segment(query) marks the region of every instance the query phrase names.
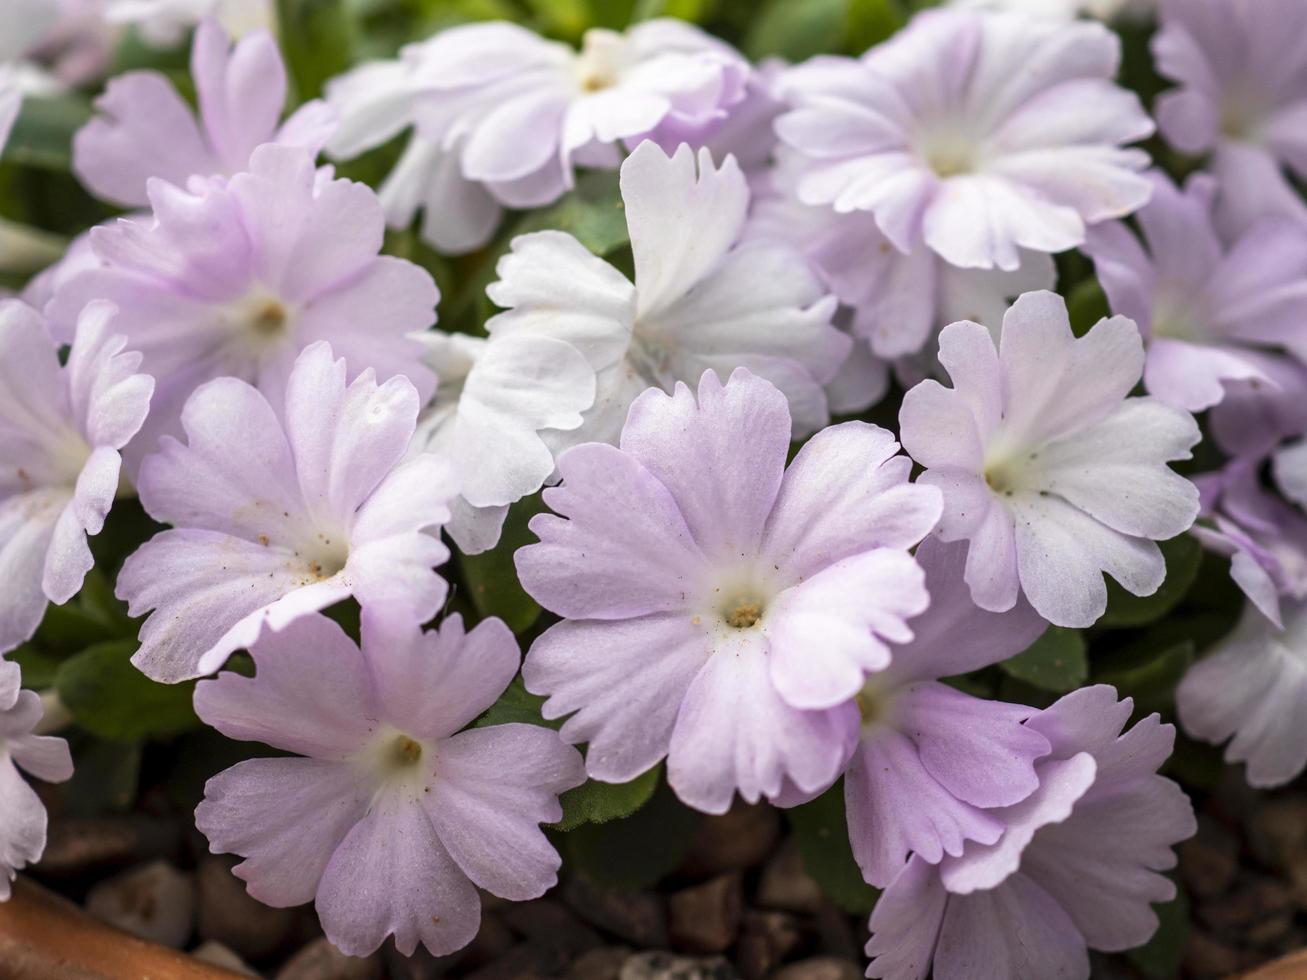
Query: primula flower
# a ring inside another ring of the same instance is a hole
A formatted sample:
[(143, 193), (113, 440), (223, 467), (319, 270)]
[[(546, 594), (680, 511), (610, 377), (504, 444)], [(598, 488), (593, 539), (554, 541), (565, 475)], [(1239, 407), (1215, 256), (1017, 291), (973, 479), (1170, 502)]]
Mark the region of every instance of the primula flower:
[(1222, 401), (1226, 383), (1258, 380), (1272, 385), (1265, 362), (1275, 357), (1264, 348), (1286, 349), (1301, 360), (1307, 360), (1307, 343), (1301, 327), (1307, 320), (1307, 229), (1273, 217), (1255, 223), (1226, 249), (1213, 226), (1211, 211), (1217, 185), (1209, 175), (1195, 175), (1181, 191), (1163, 173), (1149, 173), (1154, 187), (1151, 202), (1136, 214), (1147, 247), (1121, 222), (1104, 223), (1091, 229), (1086, 247), (1114, 312), (1134, 319), (1149, 342), (1143, 381), (1151, 396), (1196, 413)]
[(1096, 22), (1062, 24), (1011, 14), (938, 9), (917, 15), (906, 29), (859, 60), (821, 56), (790, 72), (782, 92), (796, 108), (777, 119), (777, 135), (805, 160), (796, 191), (804, 203), (831, 206), (838, 212), (867, 211), (897, 249), (910, 254), (922, 241), (954, 266), (1017, 269), (1022, 249), (1055, 253), (1082, 244), (1087, 224), (1127, 215), (1147, 201), (1150, 184), (1137, 173), (1148, 165), (1147, 153), (1120, 145), (1149, 136), (1154, 127), (1134, 94), (1112, 84), (1121, 56), (1117, 37)]
[(1216, 644), (1208, 654), (1190, 668), (1176, 690), (1177, 713), (1184, 730), (1193, 737), (1216, 744), (1229, 740), (1224, 759), (1231, 764), (1246, 763), (1246, 778), (1253, 787), (1266, 788), (1282, 785), (1295, 778), (1307, 765), (1307, 741), (1301, 736), (1307, 723), (1307, 601), (1286, 599), (1275, 607), (1279, 623), (1269, 620), (1253, 601), (1248, 602), (1234, 631)]
[(400, 375), (378, 385), (370, 368), (347, 386), (345, 360), (335, 360), (327, 343), (316, 343), (300, 355), (286, 385), (284, 411), (280, 416), (261, 392), (236, 378), (220, 378), (198, 388), (188, 401), (181, 419), (186, 445), (168, 436), (143, 464), (138, 486), (143, 507), (154, 519), (174, 526), (156, 535), (125, 561), (116, 584), (133, 617), (155, 610), (140, 630), (141, 646), (132, 661), (153, 679), (171, 683), (212, 672), (234, 651), (252, 643), (264, 625), (278, 631), (296, 619), (353, 595), (362, 605), (384, 604), (422, 623), (435, 615), (445, 599), (447, 584), (432, 568), (449, 558), (447, 548), (430, 532), (449, 520), (448, 500), (456, 491), (446, 462), (424, 453), (402, 462), (415, 428), (420, 401), (412, 384)]
[(1164, 137), (1182, 151), (1193, 154), (1208, 153), (1221, 190), (1221, 215), (1224, 228), (1235, 232), (1262, 216), (1275, 213), (1307, 222), (1307, 208), (1282, 169), (1307, 178), (1307, 47), (1300, 43), (1307, 30), (1307, 6), (1295, 0), (1268, 0), (1232, 4), (1225, 0), (1160, 0), (1160, 27), (1151, 45), (1159, 74), (1176, 81), (1179, 87), (1158, 96), (1155, 112)]
[(20, 112), (24, 93), (15, 74), (8, 65), (0, 64), (0, 155), (4, 150)]
[(186, 31), (206, 18), (215, 18), (227, 32), (237, 37), (260, 28), (270, 28), (274, 21), (272, 0), (104, 0), (103, 16), (110, 24), (134, 25), (146, 41), (157, 46), (173, 46), (181, 41)]
[(8, 901), (17, 871), (41, 858), (46, 842), (47, 815), (43, 803), (18, 772), (18, 766), (45, 781), (60, 782), (72, 777), (73, 765), (66, 741), (61, 738), (32, 734), (43, 713), (41, 698), (35, 692), (20, 690), (21, 672), (17, 664), (0, 659), (0, 901)]
[(1191, 803), (1179, 786), (1155, 773), (1173, 749), (1174, 729), (1151, 714), (1122, 734), (1132, 710), (1131, 698), (1118, 701), (1112, 687), (1097, 685), (1070, 693), (1025, 723), (1049, 741), (1052, 751), (1035, 765), (1040, 787), (1020, 803), (988, 812), (1006, 827), (997, 843), (968, 843), (961, 856), (946, 856), (937, 867), (916, 855), (880, 898), (870, 919), (869, 976), (889, 980), (1003, 980), (1018, 977), (1087, 980), (1091, 973), (1087, 948), (1116, 952), (1145, 943), (1159, 925), (1152, 904), (1172, 900), (1176, 886), (1159, 872), (1175, 867), (1174, 844), (1195, 833), (1196, 825)]
[(927, 379), (906, 394), (899, 416), (904, 447), (927, 471), (920, 479), (944, 491), (944, 511), (938, 534), (948, 542), (967, 538), (966, 580), (978, 605), (995, 612), (1010, 609), (1022, 591), (1041, 615), (1058, 626), (1089, 627), (1106, 609), (1105, 571), (1133, 595), (1152, 595), (1164, 580), (1165, 564), (1157, 543), (1188, 530), (1199, 510), (1198, 490), (1165, 464), (1188, 456), (1201, 435), (1190, 414), (1152, 399), (1126, 397), (1140, 378), (1145, 356), (1137, 327), (1123, 316), (1102, 320), (1081, 339), (1073, 335), (1063, 299), (1053, 293), (1039, 292), (1022, 295), (1005, 315), (998, 348), (986, 327), (968, 322), (953, 323), (941, 333), (939, 359), (954, 383), (951, 389)]
[(1301, 440), (1279, 450), (1273, 456), (1273, 472), (1276, 483), (1285, 496), (1302, 507), (1307, 508), (1307, 440)]
[(451, 505), (452, 517), (446, 529), (465, 555), (485, 551), (497, 544), (508, 505), (539, 489), (555, 469), (553, 453), (541, 437), (546, 430), (566, 431), (578, 428), (594, 400), (595, 378), (588, 362), (573, 346), (555, 338), (519, 333), (485, 338), (431, 331), (421, 336), (428, 349), (427, 361), (439, 377), (436, 397), (420, 418), (410, 452), (427, 451), (443, 455), (462, 476), (459, 496)]
[(558, 795), (585, 780), (581, 756), (547, 727), (507, 724), (461, 730), (493, 704), (518, 671), (520, 653), (511, 631), (498, 619), (485, 620), (468, 633), (457, 614), (429, 633), (392, 616), (364, 612), (361, 650), (332, 622), (319, 614), (300, 620), (281, 633), (264, 634), (250, 649), (258, 671), (252, 679), (228, 672), (197, 685), (194, 707), (202, 719), (231, 738), (264, 742), (298, 757), (246, 760), (209, 780), (195, 820), (215, 852), (233, 852), (247, 859), (234, 869), (256, 899), (278, 908), (314, 901), (327, 939), (349, 955), (369, 955), (393, 934), (397, 950), (411, 956), (419, 942), (437, 956), (465, 947), (479, 930), (480, 888), (511, 901), (536, 898), (556, 883), (561, 858), (537, 825), (562, 819)]
[(939, 682), (939, 678), (974, 671), (1022, 652), (1047, 626), (1024, 600), (1006, 613), (991, 613), (974, 605), (962, 576), (965, 546), (926, 539), (915, 556), (925, 571), (931, 606), (911, 622), (913, 641), (896, 648), (888, 668), (871, 674), (856, 700), (862, 716), (862, 736), (845, 775), (844, 790), (851, 847), (866, 880), (881, 888), (890, 885), (913, 853), (930, 864), (962, 853), (966, 841), (993, 844), (1003, 834), (1004, 824), (985, 809), (1016, 804), (1037, 790), (1036, 760), (1051, 753), (1050, 741), (1025, 723), (1038, 709), (975, 698)]
[(124, 352), (125, 338), (116, 335), (115, 309), (107, 303), (93, 303), (79, 314), (67, 365), (60, 365), (59, 348), (51, 339), (41, 316), (18, 300), (0, 301), (0, 583), (0, 653), (28, 640), (41, 622), (48, 601), (64, 603), (77, 593), (94, 562), (85, 537), (100, 533), (119, 488), (121, 461), (119, 450), (136, 434), (148, 413), (154, 380), (137, 372), (141, 355)]
[(492, 301), (509, 309), (486, 324), (491, 337), (521, 333), (550, 337), (568, 343), (585, 356), (596, 374), (596, 399), (581, 428), (572, 432), (563, 445), (588, 440), (615, 441), (633, 399), (651, 385), (670, 392), (677, 381), (696, 383), (706, 368), (726, 375), (740, 365), (773, 383), (788, 397), (797, 435), (813, 431), (829, 420), (823, 384), (833, 378), (849, 351), (850, 339), (830, 324), (837, 305), (794, 249), (776, 242), (738, 242), (745, 223), (750, 191), (733, 157), (715, 169), (708, 151), (700, 150), (696, 175), (695, 153), (683, 144), (670, 159), (651, 141), (636, 148), (621, 168), (621, 188), (634, 258), (634, 284), (566, 233), (549, 231), (518, 236), (498, 266), (499, 281), (486, 289)]
[(199, 119), (164, 74), (152, 71), (131, 71), (113, 78), (95, 104), (99, 114), (76, 132), (73, 143), (73, 170), (84, 185), (99, 197), (127, 207), (148, 206), (147, 180), (155, 176), (184, 189), (192, 177), (231, 176), (247, 169), (254, 149), (268, 142), (302, 147), (315, 157), (335, 127), (334, 113), (321, 101), (308, 102), (280, 125), (287, 89), (287, 73), (275, 40), (264, 30), (250, 35), (230, 49), (228, 36), (217, 22), (205, 19), (195, 31), (190, 68), (197, 92)]
[(685, 803), (708, 812), (724, 812), (736, 791), (746, 800), (819, 792), (835, 780), (857, 738), (858, 712), (852, 701), (867, 672), (890, 664), (890, 645), (913, 639), (907, 620), (925, 610), (928, 600), (921, 571), (907, 551), (932, 528), (940, 510), (937, 492), (908, 483), (910, 465), (888, 431), (858, 421), (827, 428), (810, 439), (786, 470), (791, 424), (782, 393), (741, 368), (724, 387), (712, 371), (704, 372), (697, 397), (681, 383), (671, 395), (650, 388), (633, 403), (618, 447), (596, 442), (572, 448), (558, 459), (563, 483), (543, 495), (557, 515), (538, 514), (529, 525), (541, 540), (516, 552), (522, 586), (544, 606), (565, 618), (534, 642), (522, 672), (528, 691), (549, 696), (542, 710), (548, 719), (568, 716), (560, 732), (571, 743), (588, 742), (587, 769), (598, 780), (625, 783), (667, 757), (669, 783)]
[(227, 180), (211, 177), (188, 192), (155, 178), (148, 183), (154, 220), (125, 219), (91, 231), (90, 242), (101, 267), (79, 271), (60, 284), (47, 309), (58, 337), (89, 298), (108, 298), (119, 306), (130, 344), (144, 355), (143, 368), (160, 380), (151, 419), (133, 446), (136, 459), (155, 448), (160, 433), (176, 434), (180, 410), (192, 392), (211, 378), (231, 376), (254, 384), (274, 406), (282, 405), (287, 378), (301, 350), (322, 339), (347, 360), (352, 377), (371, 367), (384, 377), (407, 374), (425, 400), (433, 393), (435, 378), (421, 362), (422, 345), (409, 335), (432, 325), (438, 293), (429, 274), (411, 262), (380, 254), (385, 224), (377, 198), (366, 185), (316, 175), (311, 155), (301, 148), (266, 144), (253, 153), (249, 170)]

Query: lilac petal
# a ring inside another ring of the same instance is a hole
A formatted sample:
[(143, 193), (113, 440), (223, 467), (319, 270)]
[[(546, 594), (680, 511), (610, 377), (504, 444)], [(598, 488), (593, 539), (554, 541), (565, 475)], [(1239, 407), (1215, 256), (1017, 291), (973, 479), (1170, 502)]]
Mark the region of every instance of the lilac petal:
[(47, 819), (46, 811), (39, 798), (7, 758), (0, 758), (0, 811), (6, 815), (0, 829), (0, 902), (10, 898), (11, 884), (17, 870), (40, 859), (45, 847)]
[(201, 719), (230, 738), (264, 743), (300, 755), (339, 761), (359, 750), (376, 727), (378, 703), (364, 661), (356, 646), (336, 623), (319, 614), (300, 619), (279, 632), (265, 631), (250, 649), (258, 672), (252, 679), (228, 671), (195, 687), (194, 706)]
[(558, 822), (563, 814), (557, 795), (585, 781), (585, 769), (580, 754), (549, 729), (523, 724), (509, 724), (459, 733), (440, 745), (436, 780), (422, 802), (434, 828), (457, 865), (477, 885), (500, 897), (520, 901), (538, 897), (555, 884), (561, 858), (538, 824)]
[(936, 869), (920, 857), (913, 857), (877, 901), (869, 922), (870, 937), (864, 949), (871, 960), (866, 976), (888, 980), (924, 980), (930, 973), (937, 943), (948, 903), (957, 900), (943, 889)]
[(142, 359), (140, 354), (126, 351), (126, 338), (114, 332), (117, 310), (107, 302), (92, 302), (79, 315), (67, 365), (70, 409), (91, 446), (120, 449), (137, 434), (146, 418), (155, 386), (154, 379), (138, 372)]
[(8, 748), (12, 759), (20, 767), (32, 775), (47, 782), (62, 782), (71, 778), (74, 771), (73, 761), (67, 741), (61, 737), (26, 734), (9, 740)]
[(244, 170), (257, 146), (272, 141), (287, 93), (286, 71), (275, 41), (267, 31), (251, 32), (230, 49), (227, 33), (215, 20), (204, 19), (196, 27), (192, 50), (191, 69), (205, 130), (224, 165), (210, 170), (196, 170), (191, 173), (238, 172)]
[(327, 865), (338, 845), (367, 812), (374, 788), (348, 763), (297, 758), (261, 758), (243, 761), (207, 780), (204, 799), (195, 810), (196, 827), (205, 835), (214, 853), (237, 853), (246, 859), (233, 870), (248, 883), (249, 894), (268, 905), (285, 908), (313, 900)]
[(55, 603), (67, 602), (80, 590), (86, 574), (95, 565), (86, 537), (100, 532), (118, 491), (121, 460), (117, 450), (101, 446), (92, 452), (78, 477), (72, 498), (59, 514), (49, 540), (41, 581), (44, 594)]
[(47, 607), (47, 599), (42, 588), (42, 580), (49, 544), (61, 510), (68, 504), (68, 493), (50, 489), (22, 494), (0, 501), (0, 579), (8, 584), (0, 593), (0, 652), (7, 652), (29, 639), (39, 626)]

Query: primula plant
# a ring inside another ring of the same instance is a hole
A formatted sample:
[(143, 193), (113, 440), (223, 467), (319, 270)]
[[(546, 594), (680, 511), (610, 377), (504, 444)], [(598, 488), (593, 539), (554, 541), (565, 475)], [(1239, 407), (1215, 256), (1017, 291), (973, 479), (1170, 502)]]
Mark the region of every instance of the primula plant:
[[(0, 901), (27, 903), (51, 885), (138, 935), (271, 977), (295, 939), (391, 976), (870, 977), (888, 980), (1164, 980), (1246, 968), (1300, 943), (1302, 914), (1219, 959), (1210, 904), (1249, 874), (1303, 884), (1307, 798), (1292, 788), (1307, 760), (1307, 5), (1298, 0), (122, 0), (7, 0), (0, 11)], [(214, 952), (213, 873), (248, 921), (295, 921), (278, 938)], [(1259, 837), (1260, 872), (1240, 871), (1238, 832), (1278, 806), (1273, 842), (1299, 841), (1297, 869)], [(166, 823), (172, 842), (115, 852), (107, 820)], [(75, 821), (107, 857), (79, 865), (67, 840)]]

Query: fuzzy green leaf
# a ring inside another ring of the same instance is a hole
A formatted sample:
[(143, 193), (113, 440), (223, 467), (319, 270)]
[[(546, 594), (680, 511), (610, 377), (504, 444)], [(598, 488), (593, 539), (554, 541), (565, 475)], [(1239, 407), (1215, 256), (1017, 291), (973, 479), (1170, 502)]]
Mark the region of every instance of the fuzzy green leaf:
[(1001, 663), (1000, 667), (1010, 676), (1047, 691), (1063, 693), (1076, 689), (1087, 679), (1088, 671), (1085, 640), (1079, 631), (1057, 627), (1049, 627), (1031, 646), (1021, 653)]
[(92, 646), (61, 663), (55, 677), (55, 686), (61, 700), (81, 727), (100, 737), (120, 741), (132, 741), (150, 737), (166, 737), (200, 727), (191, 702), (194, 684), (163, 685), (148, 679), (129, 662), (137, 647), (136, 641), (115, 641)]
[(554, 828), (568, 832), (585, 823), (602, 823), (630, 816), (648, 802), (657, 787), (662, 768), (661, 763), (627, 783), (615, 784), (602, 782), (592, 779), (562, 795), (563, 818)]
[(1108, 579), (1108, 605), (1105, 613), (1095, 625), (1114, 628), (1143, 626), (1162, 619), (1182, 600), (1194, 582), (1201, 562), (1203, 550), (1197, 539), (1187, 533), (1160, 543), (1166, 563), (1166, 577), (1159, 589), (1151, 596), (1139, 597), (1129, 594), (1114, 581)]
[(878, 890), (866, 882), (853, 856), (848, 837), (842, 780), (813, 801), (786, 811), (807, 871), (829, 897), (846, 912), (861, 916), (869, 914), (880, 894)]
[(660, 782), (650, 801), (630, 816), (603, 823), (587, 823), (566, 834), (562, 840), (569, 864), (600, 885), (627, 890), (637, 890), (651, 886), (677, 867), (686, 853), (700, 815), (678, 801), (665, 782)]

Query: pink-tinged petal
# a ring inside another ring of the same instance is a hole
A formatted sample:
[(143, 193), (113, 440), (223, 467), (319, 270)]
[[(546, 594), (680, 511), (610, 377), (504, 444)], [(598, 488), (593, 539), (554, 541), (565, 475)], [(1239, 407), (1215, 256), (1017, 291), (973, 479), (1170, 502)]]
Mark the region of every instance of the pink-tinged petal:
[[(320, 294), (355, 277), (367, 274), (377, 261), (384, 237), (384, 213), (377, 195), (364, 184), (338, 179), (329, 182), (315, 190), (312, 208), (305, 217), (293, 257), (280, 283), (281, 294), (291, 300), (312, 302)], [(409, 262), (401, 267), (411, 271), (412, 277), (427, 284), (424, 299), (430, 299), (428, 314), (438, 296), (425, 271)], [(433, 313), (419, 328), (424, 328), (434, 321)], [(377, 288), (373, 295), (379, 300), (385, 293)]]
[(522, 658), (515, 637), (503, 622), (495, 617), (484, 620), (467, 632), (460, 615), (454, 614), (444, 619), (438, 630), (422, 631), (416, 623), (403, 621), (388, 609), (365, 608), (362, 620), (362, 644), (378, 710), (389, 723), (412, 736), (434, 740), (444, 738), (464, 727), (493, 704), (517, 673)]
[(946, 854), (961, 855), (966, 840), (992, 844), (1003, 834), (1004, 823), (951, 794), (923, 767), (917, 748), (906, 735), (889, 727), (863, 737), (845, 776), (844, 787), (850, 844), (865, 879), (881, 889), (893, 883), (913, 854), (934, 865)]
[(928, 610), (908, 623), (914, 635), (909, 642), (895, 649), (893, 661), (885, 677), (886, 682), (906, 683), (936, 679), (970, 672), (1004, 660), (1026, 649), (1045, 629), (1046, 623), (1023, 598), (1008, 612), (994, 613), (981, 608), (974, 602), (964, 577), (967, 547), (963, 542), (946, 544), (933, 536), (924, 540), (914, 556), (926, 575), (926, 588), (931, 599)]
[(680, 382), (671, 396), (652, 387), (634, 401), (622, 432), (620, 450), (632, 457), (668, 490), (697, 545), (712, 559), (719, 560), (755, 552), (782, 480), (790, 438), (790, 420), (785, 397), (773, 386), (742, 369), (724, 386), (714, 372), (705, 372), (699, 381), (697, 394)]
[(913, 637), (907, 620), (924, 612), (930, 601), (921, 569), (906, 551), (877, 549), (839, 561), (777, 596), (765, 613), (765, 629), (768, 639), (771, 679), (782, 698), (792, 706), (805, 709), (832, 708), (857, 695), (867, 673), (886, 669), (892, 660), (891, 643), (905, 643)]
[(213, 853), (235, 853), (246, 859), (233, 870), (244, 881), (251, 896), (273, 907), (289, 907), (313, 900), (326, 866), (340, 843), (367, 812), (375, 787), (349, 763), (297, 758), (258, 758), (244, 761), (207, 780), (204, 798), (195, 811), (196, 827), (207, 837)]
[(1012, 977), (1053, 978), (1060, 980), (1089, 980), (1090, 967), (1085, 940), (1066, 911), (1033, 880), (1018, 873), (994, 889), (961, 896), (950, 895), (935, 954), (935, 977), (939, 980), (1007, 980)]
[(214, 174), (224, 169), (201, 133), (191, 109), (163, 74), (151, 71), (134, 71), (112, 78), (95, 104), (99, 114), (78, 130), (73, 139), (73, 168), (80, 181), (96, 196), (130, 208), (147, 204), (146, 181), (156, 177), (183, 188), (191, 176)]
[(377, 190), (391, 227), (409, 227), (419, 207), (424, 211), (420, 229), (422, 239), (442, 254), (459, 255), (479, 249), (491, 239), (503, 215), (502, 207), (483, 185), (469, 180), (463, 175), (458, 155), (414, 133), (394, 168)]
[(415, 622), (427, 622), (440, 611), (448, 594), (448, 582), (433, 569), (449, 559), (449, 550), (436, 536), (424, 533), (408, 533), (388, 538), (374, 540), (352, 548), (346, 567), (339, 577), (347, 594), (353, 594), (361, 604), (386, 608)]
[(877, 902), (869, 922), (870, 937), (864, 950), (871, 960), (866, 976), (888, 980), (924, 980), (930, 974), (936, 946), (948, 903), (956, 900), (945, 892), (935, 867), (919, 857), (914, 857), (881, 896)]
[[(991, 520), (996, 512), (1005, 514), (999, 499), (986, 481), (976, 472), (950, 465), (928, 469), (918, 478), (917, 485), (934, 487), (941, 493), (942, 509), (937, 528), (937, 535), (941, 540), (950, 542), (976, 537), (984, 533), (987, 522)], [(989, 570), (990, 574), (1001, 573), (1004, 566), (1000, 563)]]
[(127, 338), (113, 333), (117, 311), (110, 303), (92, 302), (78, 316), (76, 331), (66, 367), (70, 406), (75, 420), (91, 446), (119, 449), (135, 436), (146, 419), (155, 385), (154, 379), (138, 372), (142, 359), (139, 353), (126, 351)]
[(86, 574), (94, 564), (86, 537), (100, 533), (118, 490), (121, 460), (117, 450), (101, 447), (94, 450), (83, 466), (70, 501), (60, 512), (49, 541), (42, 576), (42, 590), (51, 601), (57, 603), (68, 602), (80, 589)]
[(1005, 612), (1014, 608), (1017, 603), (1022, 585), (1020, 574), (1020, 555), (1013, 512), (997, 501), (993, 501), (970, 538), (965, 570), (965, 579), (970, 589), (973, 601), (983, 609), (993, 612)]
[(22, 680), (22, 671), (17, 663), (0, 658), (0, 712), (8, 712), (17, 702), (21, 688)]
[(1284, 448), (1274, 454), (1272, 463), (1274, 476), (1277, 486), (1288, 498), (1301, 506), (1307, 507), (1307, 441), (1300, 441)]
[(1023, 191), (1019, 184), (999, 176), (977, 175), (952, 178), (944, 182), (923, 215), (922, 231), (926, 244), (951, 264), (967, 268), (1015, 270), (1020, 264), (1020, 249), (1055, 253), (1083, 244), (1086, 225), (1074, 207), (1054, 203), (1043, 195)]
[(873, 548), (907, 548), (919, 543), (934, 525), (940, 513), (940, 496), (932, 490), (907, 483), (911, 463), (897, 452), (899, 447), (889, 431), (863, 422), (849, 422), (824, 429), (805, 443), (786, 472), (765, 530), (761, 551), (788, 576), (801, 580), (842, 559)]
[(1241, 356), (1237, 349), (1204, 346), (1169, 338), (1158, 338), (1151, 343), (1143, 378), (1149, 394), (1166, 403), (1191, 412), (1199, 412), (1219, 403), (1225, 396), (1227, 383), (1254, 381), (1265, 383), (1266, 379), (1254, 362)]
[(411, 956), (420, 941), (433, 955), (443, 955), (464, 947), (476, 934), (480, 919), (480, 900), (475, 888), (450, 856), (420, 802), (399, 791), (383, 792), (335, 849), (322, 875), (315, 904), (323, 929), (331, 943), (350, 956), (369, 956), (392, 934), (399, 953)]
[(640, 315), (656, 313), (703, 281), (741, 235), (749, 200), (748, 186), (734, 159), (729, 157), (717, 169), (707, 148), (699, 152), (697, 166), (694, 152), (684, 143), (670, 159), (657, 145), (647, 140), (631, 154), (621, 168), (621, 187), (634, 255)]
[(586, 766), (591, 777), (615, 784), (629, 781), (652, 767), (667, 754), (677, 716), (691, 683), (713, 654), (710, 638), (686, 613), (673, 613), (616, 621), (565, 621), (548, 629), (532, 644), (521, 673), (530, 692), (549, 696), (542, 710), (547, 719), (569, 716), (561, 728), (561, 736), (572, 744), (587, 743)]
[(518, 550), (514, 560), (524, 588), (547, 609), (569, 618), (621, 619), (687, 608), (688, 597), (702, 586), (706, 561), (669, 490), (634, 458), (607, 444), (587, 444), (570, 449), (558, 459), (563, 485), (545, 491), (545, 502), (561, 516), (538, 514), (529, 524), (541, 541)]
[[(62, 737), (27, 734), (8, 740), (8, 750), (14, 762), (25, 771), (47, 782), (62, 782), (71, 778), (75, 769), (67, 741)], [(37, 699), (39, 705), (39, 697), (32, 692), (27, 692)]]
[(910, 687), (895, 700), (895, 725), (911, 734), (918, 748), (922, 765), (949, 793), (963, 801), (984, 809), (1014, 805), (1034, 793), (1039, 783), (1035, 763), (1052, 750), (1047, 738), (1022, 724), (1036, 711), (1030, 707), (974, 698), (940, 683), (926, 682)]
[(227, 33), (217, 21), (206, 18), (196, 28), (192, 49), (191, 66), (204, 127), (227, 172), (243, 171), (257, 147), (273, 139), (287, 93), (286, 71), (275, 40), (267, 31), (253, 31), (231, 47)]
[(301, 618), (278, 632), (265, 631), (250, 648), (258, 672), (252, 679), (229, 671), (197, 685), (193, 705), (202, 720), (232, 739), (261, 742), (289, 752), (329, 760), (341, 760), (358, 750), (377, 726), (378, 699), (360, 651), (336, 623), (320, 614)]
[(409, 533), (433, 529), (447, 522), (450, 516), (449, 505), (456, 493), (456, 475), (448, 461), (432, 453), (418, 453), (388, 472), (355, 514), (351, 536), (354, 543), (365, 544)]
[(556, 883), (561, 858), (538, 824), (558, 822), (563, 814), (557, 795), (584, 782), (585, 768), (579, 751), (565, 744), (553, 730), (527, 724), (508, 724), (461, 732), (441, 744), (438, 750), (437, 774), (430, 791), (421, 801), (441, 841), (461, 870), (478, 886), (502, 898), (521, 901), (537, 898)]
[[(6, 491), (29, 489), (32, 483), (41, 482), (44, 473), (27, 472), (25, 465), (43, 455), (46, 442), (53, 443), (68, 435), (70, 407), (67, 387), (61, 372), (57, 348), (38, 313), (19, 300), (0, 300), (0, 447), (3, 451), (4, 465), (0, 472), (0, 486)], [(14, 468), (23, 468), (28, 480)]]
[(832, 784), (845, 764), (857, 736), (857, 709), (851, 703), (829, 711), (802, 711), (786, 705), (772, 683), (765, 641), (758, 632), (741, 630), (739, 636), (723, 640), (690, 685), (672, 734), (667, 767), (669, 785), (685, 803), (706, 813), (725, 813), (737, 791), (747, 803), (779, 795), (787, 778), (802, 791), (810, 792)]
[(1077, 802), (1093, 785), (1097, 768), (1093, 756), (1082, 751), (1068, 759), (1048, 759), (1038, 765), (1039, 787), (1018, 804), (993, 811), (992, 815), (1006, 824), (1004, 835), (994, 844), (969, 846), (961, 857), (945, 857), (940, 866), (941, 878), (947, 890), (960, 896), (993, 890), (1020, 870), (1023, 853), (1041, 827), (1067, 820)]
[(19, 869), (39, 860), (45, 848), (47, 819), (45, 807), (8, 758), (0, 758), (0, 812), (4, 813), (5, 819), (0, 825), (0, 902), (10, 898), (11, 883)]
[(566, 109), (566, 94), (547, 82), (530, 90), (524, 89), (497, 105), (490, 106), (463, 148), (462, 157), (464, 171), (468, 177), (481, 182), (511, 182), (527, 178), (547, 168), (558, 155), (562, 116)]
[[(931, 378), (916, 385), (905, 394), (900, 410), (899, 418), (904, 449), (919, 463), (931, 469), (943, 467), (958, 468), (968, 472), (977, 472), (983, 465), (983, 448), (976, 418), (961, 391), (944, 387)], [(956, 324), (944, 331), (946, 336), (950, 330), (962, 324)]]
[(68, 492), (55, 490), (40, 490), (10, 497), (0, 502), (0, 580), (7, 584), (0, 592), (0, 653), (13, 649), (31, 637), (43, 618), (48, 603), (41, 584), (48, 548), (61, 511), (68, 505)]

